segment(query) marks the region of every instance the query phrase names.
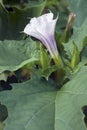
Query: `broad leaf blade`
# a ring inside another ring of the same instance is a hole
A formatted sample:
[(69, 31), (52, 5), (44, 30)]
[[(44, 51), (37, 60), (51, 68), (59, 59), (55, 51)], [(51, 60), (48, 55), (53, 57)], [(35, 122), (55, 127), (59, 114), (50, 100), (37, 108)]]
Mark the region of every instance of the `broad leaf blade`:
[(35, 42), (31, 40), (27, 39), (28, 40), (21, 41), (23, 40), (19, 41), (10, 40), (12, 41), (4, 40), (6, 41), (0, 41), (0, 73), (1, 73), (6, 70), (13, 71), (14, 71), (29, 63), (36, 61), (39, 59), (39, 52), (36, 42)]
[(8, 110), (8, 118), (6, 122), (6, 125), (5, 130), (18, 130), (16, 129), (25, 130), (54, 130), (55, 108), (55, 102), (54, 104), (56, 94), (56, 90), (55, 85), (51, 80), (48, 82), (44, 80), (40, 79), (38, 76), (31, 79), (31, 80), (24, 83), (21, 83), (12, 85), (13, 87), (14, 88), (10, 91), (5, 91), (0, 93), (0, 101), (7, 106)]
[(56, 97), (55, 108), (56, 106), (55, 110), (56, 108), (55, 117), (55, 130), (59, 130), (57, 129), (64, 130), (85, 130), (87, 129), (85, 124), (84, 121), (84, 116), (82, 110), (83, 106), (87, 105), (87, 67), (83, 67), (79, 73), (69, 82), (65, 85), (63, 87), (60, 91), (59, 90)]

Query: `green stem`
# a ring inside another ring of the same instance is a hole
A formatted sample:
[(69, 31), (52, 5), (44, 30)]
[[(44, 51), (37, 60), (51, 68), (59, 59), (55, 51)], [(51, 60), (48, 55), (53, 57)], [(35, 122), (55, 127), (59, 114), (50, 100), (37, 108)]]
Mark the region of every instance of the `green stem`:
[(55, 81), (60, 85), (62, 84), (65, 74), (65, 70), (63, 68), (64, 66), (62, 60), (60, 56), (58, 56), (58, 58), (53, 59), (56, 66), (58, 66), (58, 70), (54, 72), (55, 77)]
[(56, 66), (61, 67), (63, 67), (63, 62), (60, 56), (60, 54), (57, 58), (53, 58), (53, 60)]

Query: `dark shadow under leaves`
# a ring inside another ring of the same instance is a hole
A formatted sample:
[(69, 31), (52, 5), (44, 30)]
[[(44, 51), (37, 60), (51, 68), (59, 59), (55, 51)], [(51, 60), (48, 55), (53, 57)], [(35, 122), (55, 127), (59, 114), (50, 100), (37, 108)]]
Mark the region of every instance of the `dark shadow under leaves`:
[(86, 105), (82, 107), (82, 110), (85, 117), (84, 118), (84, 122), (87, 128), (87, 105)]

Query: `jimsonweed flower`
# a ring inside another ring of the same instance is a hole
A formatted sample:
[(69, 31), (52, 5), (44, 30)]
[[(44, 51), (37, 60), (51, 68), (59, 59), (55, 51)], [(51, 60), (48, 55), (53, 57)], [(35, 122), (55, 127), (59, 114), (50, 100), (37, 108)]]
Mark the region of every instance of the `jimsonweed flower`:
[(49, 52), (52, 58), (55, 59), (54, 61), (58, 59), (58, 54), (59, 56), (58, 52), (57, 47), (54, 36), (55, 28), (58, 17), (55, 19), (53, 19), (53, 13), (52, 12), (48, 13), (36, 18), (37, 17), (32, 18), (29, 23), (29, 25), (28, 23), (24, 29), (24, 33), (26, 33), (26, 34), (34, 37), (38, 39), (42, 42)]

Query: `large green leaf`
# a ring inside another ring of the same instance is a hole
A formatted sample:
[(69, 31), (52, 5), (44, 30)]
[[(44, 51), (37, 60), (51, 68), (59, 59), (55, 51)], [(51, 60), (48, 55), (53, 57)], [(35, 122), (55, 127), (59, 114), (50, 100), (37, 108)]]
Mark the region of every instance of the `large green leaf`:
[(87, 129), (84, 122), (84, 115), (82, 111), (82, 109), (86, 104), (87, 106), (87, 67), (83, 67), (77, 75), (69, 82), (65, 85), (64, 85), (60, 91), (59, 90), (56, 97), (55, 106), (55, 130), (87, 130)]
[(13, 87), (14, 88), (10, 91), (8, 91), (0, 92), (0, 99), (1, 103), (6, 105), (8, 110), (8, 117), (6, 123), (5, 130), (54, 130), (55, 111), (55, 102), (56, 89), (55, 84), (51, 81), (52, 80), (48, 81), (41, 79), (37, 76), (36, 76), (29, 81), (23, 83), (15, 84), (12, 85)]
[(34, 62), (35, 61), (39, 59), (39, 52), (36, 42), (35, 42), (31, 40), (27, 39), (27, 40), (16, 41), (12, 40), (11, 41), (7, 40), (3, 41), (0, 41), (0, 73), (1, 73), (6, 70), (12, 71), (16, 70), (20, 68), (28, 63)]
[(24, 28), (29, 21), (30, 18), (35, 17), (40, 15), (44, 7), (46, 2), (42, 0), (39, 0), (35, 2), (34, 1), (23, 4), (25, 5), (20, 5), (22, 4), (16, 1), (9, 1), (7, 0), (7, 3), (6, 1), (2, 3), (2, 0), (0, 3), (0, 39), (20, 39), (22, 38), (22, 34), (20, 32), (24, 30)]

